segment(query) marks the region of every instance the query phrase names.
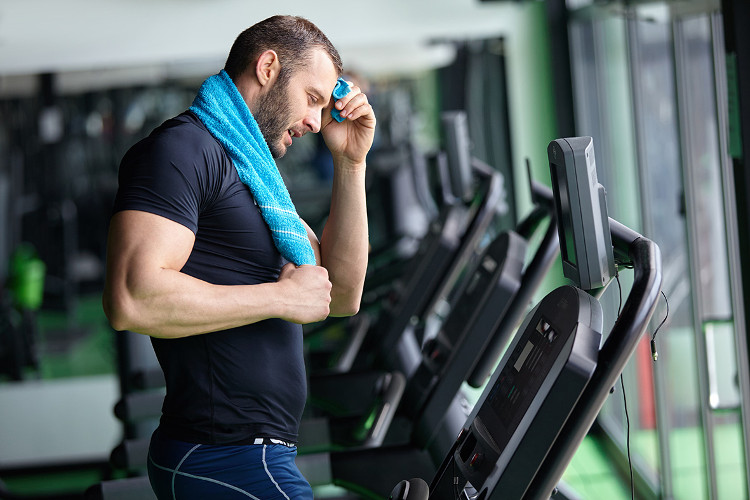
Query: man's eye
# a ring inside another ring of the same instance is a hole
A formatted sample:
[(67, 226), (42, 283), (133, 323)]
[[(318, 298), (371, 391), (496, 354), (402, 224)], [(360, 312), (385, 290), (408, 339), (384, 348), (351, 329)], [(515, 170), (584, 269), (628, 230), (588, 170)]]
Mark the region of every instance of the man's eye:
[(312, 95), (309, 96), (311, 104), (316, 104), (318, 100), (318, 98)]

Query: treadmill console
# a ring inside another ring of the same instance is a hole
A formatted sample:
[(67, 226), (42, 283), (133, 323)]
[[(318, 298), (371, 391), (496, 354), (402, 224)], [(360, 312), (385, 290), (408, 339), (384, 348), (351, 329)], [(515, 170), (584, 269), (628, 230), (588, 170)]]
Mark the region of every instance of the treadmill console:
[(601, 338), (602, 322), (601, 306), (595, 298), (572, 286), (563, 286), (548, 294), (527, 317), (485, 389), (448, 457), (441, 467), (431, 487), (431, 498), (455, 498), (455, 492), (469, 486), (479, 493), (479, 498), (494, 498), (495, 494), (508, 498), (521, 498), (536, 473), (535, 464), (539, 464), (562, 426), (594, 370)]

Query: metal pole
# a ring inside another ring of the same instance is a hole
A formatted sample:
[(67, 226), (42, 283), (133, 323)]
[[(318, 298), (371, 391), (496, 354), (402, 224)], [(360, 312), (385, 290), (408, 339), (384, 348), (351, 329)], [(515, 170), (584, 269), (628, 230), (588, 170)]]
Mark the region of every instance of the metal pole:
[[(629, 60), (633, 109), (633, 118), (637, 160), (638, 175), (642, 194), (649, 192), (646, 186), (647, 174), (647, 162), (645, 149), (647, 141), (644, 135), (643, 93), (641, 85), (642, 80), (640, 71), (642, 66), (638, 44), (639, 39), (638, 20), (631, 17), (627, 18), (626, 44)], [(656, 420), (658, 444), (660, 490), (661, 498), (666, 499), (673, 498), (671, 454), (669, 440), (672, 428), (669, 418), (668, 402), (665, 396), (668, 391), (665, 380), (665, 374), (661, 364), (655, 363), (653, 367)], [(641, 195), (642, 215), (642, 226), (646, 235), (653, 235), (653, 225), (650, 218), (651, 206), (648, 196)]]
[(750, 361), (748, 357), (748, 351), (741, 269), (740, 244), (738, 240), (739, 226), (737, 218), (736, 189), (732, 163), (730, 158), (727, 133), (728, 127), (727, 86), (723, 24), (722, 13), (715, 12), (711, 16), (711, 29), (716, 95), (716, 104), (718, 123), (718, 136), (720, 148), (720, 163), (723, 186), (724, 214), (726, 227), (728, 260), (731, 292), (738, 374), (741, 398), (740, 406), (744, 451), (746, 492), (750, 492), (750, 444), (747, 439), (750, 435)]
[(694, 166), (687, 146), (690, 141), (690, 119), (685, 70), (686, 59), (682, 21), (676, 20), (673, 23), (673, 35), (675, 51), (676, 90), (680, 139), (680, 149), (686, 204), (689, 265), (690, 274), (693, 324), (695, 339), (700, 411), (703, 430), (705, 459), (709, 500), (718, 499), (718, 492), (716, 480), (716, 463), (714, 441), (714, 424), (709, 402), (709, 385), (706, 341), (702, 323), (703, 310), (701, 296), (698, 292), (700, 271), (698, 256), (699, 241), (695, 226), (697, 215), (694, 202), (697, 182), (694, 178)]

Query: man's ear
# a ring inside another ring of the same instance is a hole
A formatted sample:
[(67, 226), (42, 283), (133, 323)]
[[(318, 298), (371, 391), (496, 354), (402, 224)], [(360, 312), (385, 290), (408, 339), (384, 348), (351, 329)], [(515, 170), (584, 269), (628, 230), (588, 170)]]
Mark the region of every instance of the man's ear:
[(260, 55), (256, 64), (256, 76), (261, 86), (264, 86), (274, 81), (280, 72), (281, 67), (277, 53), (273, 50), (270, 49), (265, 51)]

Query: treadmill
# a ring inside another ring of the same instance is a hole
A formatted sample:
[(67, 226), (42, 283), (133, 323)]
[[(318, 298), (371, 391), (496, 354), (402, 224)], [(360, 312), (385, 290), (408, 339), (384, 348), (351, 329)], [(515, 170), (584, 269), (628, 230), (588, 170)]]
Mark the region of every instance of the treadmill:
[[(446, 139), (446, 151), (439, 162), (443, 177), (451, 187), (453, 202), (445, 205), (420, 244), (416, 254), (409, 259), (405, 274), (381, 289), (364, 293), (362, 310), (350, 322), (345, 346), (339, 350), (338, 360), (331, 364), (328, 371), (345, 372), (354, 369), (385, 368), (403, 370), (404, 364), (414, 366), (417, 361), (414, 355), (414, 346), (401, 341), (403, 332), (412, 322), (423, 318), (453, 291), (468, 266), (475, 265), (496, 214), (505, 206), (505, 189), (502, 175), (481, 161), (471, 158), (466, 115), (462, 111), (443, 115), (443, 128)], [(313, 328), (319, 338), (325, 325)]]
[[(502, 360), (427, 491), (418, 487), (424, 479), (417, 477), (396, 487), (393, 498), (408, 498), (403, 494), (412, 481), (418, 494), (410, 499), (546, 499), (551, 497), (574, 453), (586, 435), (645, 331), (656, 306), (662, 282), (661, 255), (655, 243), (607, 216), (604, 188), (597, 182), (592, 138), (582, 137), (556, 140), (549, 144), (548, 153), (559, 224), (563, 271), (577, 286), (565, 285), (548, 294), (529, 315)], [(602, 343), (602, 311), (597, 298), (617, 271), (617, 267), (634, 268), (634, 282), (623, 308), (612, 329)]]
[[(509, 230), (500, 234), (487, 246), (466, 278), (467, 283), (435, 334), (423, 342), (417, 366), (405, 377), (403, 389), (398, 394), (390, 388), (391, 398), (383, 396), (368, 404), (361, 405), (357, 416), (333, 419), (329, 417), (303, 419), (300, 429), (300, 455), (333, 448), (373, 448), (383, 444), (408, 443), (421, 448), (430, 447), (436, 465), (440, 463), (468, 415), (461, 407), (461, 387), (480, 362), (497, 363), (500, 354), (492, 346), (505, 346), (526, 312), (532, 296), (557, 255), (557, 231), (554, 218), (551, 213), (552, 195), (542, 185), (534, 185), (533, 199), (545, 206), (533, 211), (517, 228), (520, 232)], [(316, 395), (323, 401), (315, 401), (318, 405), (342, 399), (341, 395), (346, 394), (348, 407), (357, 407), (350, 400), (370, 399), (370, 388), (379, 371), (331, 374), (327, 377), (325, 392), (320, 387)], [(531, 238), (539, 231), (545, 218), (549, 221), (543, 238), (529, 258)], [(416, 335), (409, 326), (403, 335)], [(354, 431), (358, 425), (362, 427), (361, 437)], [(386, 372), (390, 378), (400, 372)], [(369, 386), (358, 382), (365, 382), (371, 378)]]

